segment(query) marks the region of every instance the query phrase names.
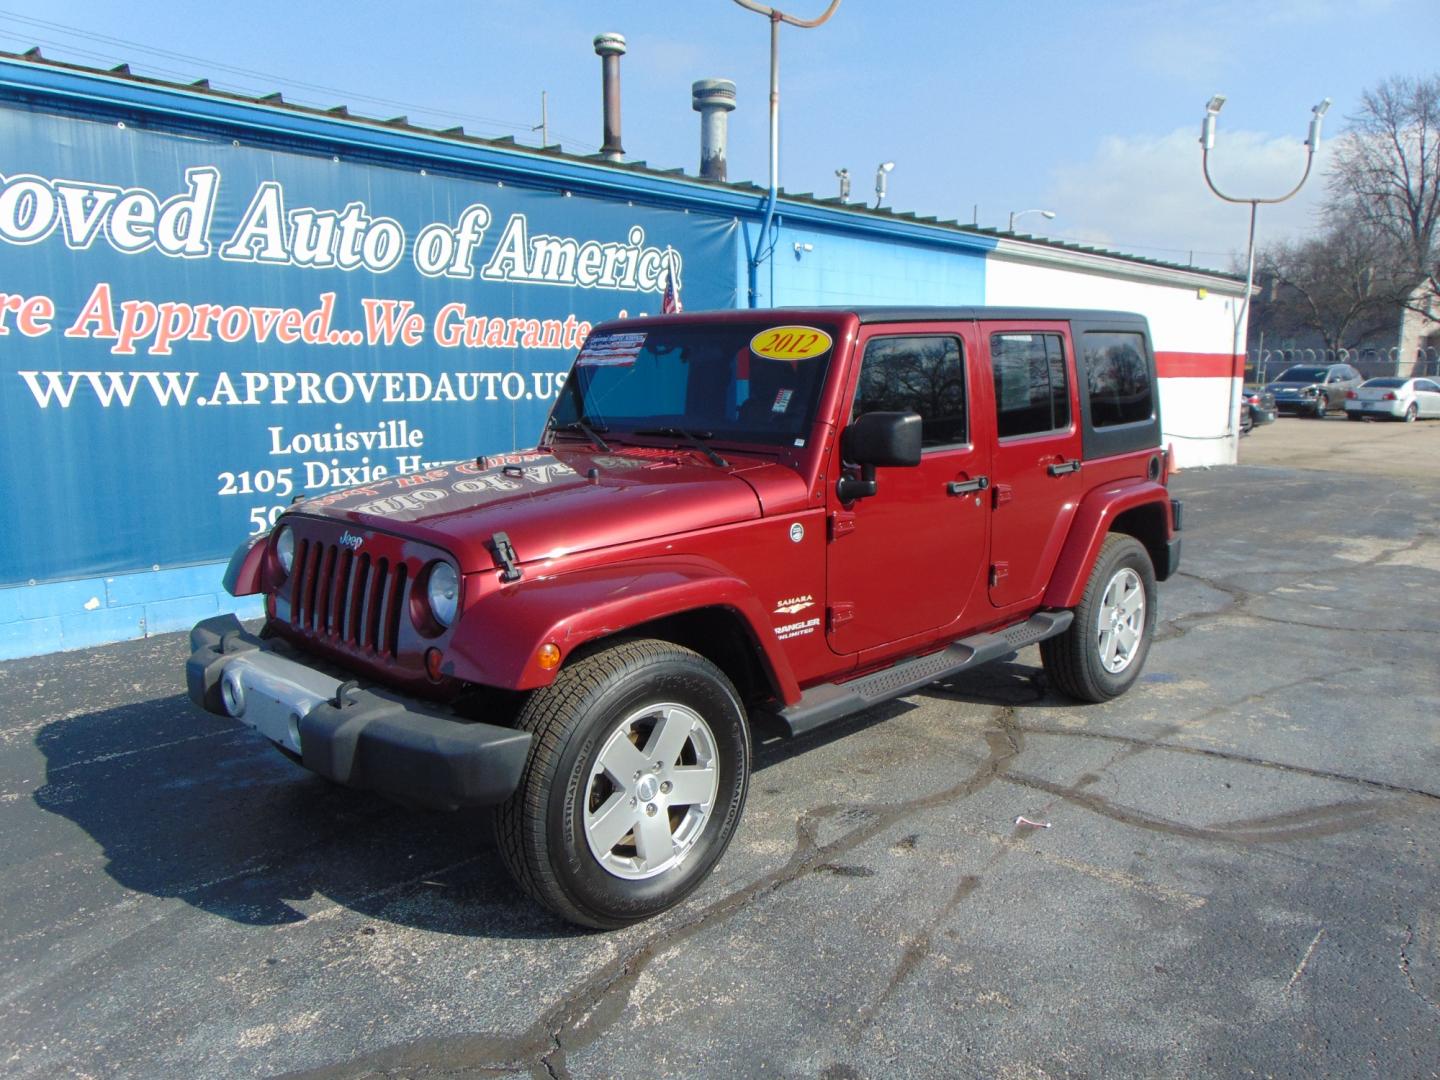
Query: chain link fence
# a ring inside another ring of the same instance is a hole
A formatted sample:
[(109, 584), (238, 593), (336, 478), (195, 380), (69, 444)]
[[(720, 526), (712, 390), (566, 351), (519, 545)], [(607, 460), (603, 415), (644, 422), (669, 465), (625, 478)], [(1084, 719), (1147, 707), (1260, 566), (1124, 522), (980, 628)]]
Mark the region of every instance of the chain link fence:
[(1355, 368), (1366, 378), (1381, 376), (1424, 377), (1440, 377), (1440, 348), (1425, 346), (1403, 356), (1398, 346), (1387, 349), (1326, 349), (1322, 348), (1252, 349), (1247, 355), (1245, 376), (1246, 382), (1267, 383), (1291, 365), (1325, 365), (1343, 363)]

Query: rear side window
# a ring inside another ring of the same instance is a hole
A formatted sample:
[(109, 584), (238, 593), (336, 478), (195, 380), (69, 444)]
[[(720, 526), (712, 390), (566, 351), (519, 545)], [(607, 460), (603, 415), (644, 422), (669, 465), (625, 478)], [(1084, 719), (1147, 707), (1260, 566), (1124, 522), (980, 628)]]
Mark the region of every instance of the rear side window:
[(1136, 333), (1091, 331), (1082, 335), (1083, 360), (1092, 427), (1099, 428), (1149, 420), (1154, 414), (1153, 389), (1143, 336)]
[(964, 444), (967, 440), (967, 400), (962, 346), (957, 338), (941, 336), (913, 336), (873, 338), (866, 347), (856, 394), (853, 417), (876, 411), (916, 412), (922, 417), (922, 446), (926, 448)]
[(1062, 337), (1056, 334), (1014, 332), (995, 334), (989, 339), (997, 412), (998, 436), (1004, 438), (1035, 434), (1068, 428), (1070, 423), (1070, 404)]

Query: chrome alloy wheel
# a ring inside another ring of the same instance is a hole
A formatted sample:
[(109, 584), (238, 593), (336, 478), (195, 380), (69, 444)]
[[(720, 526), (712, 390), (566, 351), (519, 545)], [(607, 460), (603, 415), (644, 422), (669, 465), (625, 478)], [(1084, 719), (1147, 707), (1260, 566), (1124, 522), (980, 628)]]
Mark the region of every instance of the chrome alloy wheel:
[(1144, 631), (1146, 619), (1144, 586), (1139, 575), (1128, 567), (1123, 567), (1111, 578), (1104, 591), (1097, 620), (1098, 648), (1102, 665), (1110, 674), (1118, 674), (1126, 669), (1137, 654)]
[(711, 816), (718, 787), (716, 738), (703, 718), (688, 707), (670, 702), (646, 707), (628, 717), (607, 737), (586, 784), (583, 821), (587, 843), (596, 860), (611, 874), (627, 880), (641, 880), (659, 875), (682, 861), (697, 842)]

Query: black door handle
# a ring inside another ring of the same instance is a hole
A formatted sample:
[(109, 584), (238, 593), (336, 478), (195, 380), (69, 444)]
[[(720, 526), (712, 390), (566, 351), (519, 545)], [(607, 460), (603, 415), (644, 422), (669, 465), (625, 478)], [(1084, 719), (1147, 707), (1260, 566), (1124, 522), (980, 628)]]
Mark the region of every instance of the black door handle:
[(1079, 471), (1081, 464), (1080, 460), (1076, 459), (1048, 465), (1047, 471), (1052, 477), (1056, 477), (1070, 473)]
[(951, 495), (958, 495), (986, 490), (990, 484), (989, 477), (981, 476), (969, 481), (954, 481), (947, 483), (947, 493)]

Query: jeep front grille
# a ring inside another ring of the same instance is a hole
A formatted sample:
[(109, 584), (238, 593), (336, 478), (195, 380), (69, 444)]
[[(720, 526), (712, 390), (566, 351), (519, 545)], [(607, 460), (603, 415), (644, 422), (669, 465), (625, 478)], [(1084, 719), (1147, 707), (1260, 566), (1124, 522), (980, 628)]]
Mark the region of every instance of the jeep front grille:
[(291, 623), (296, 629), (377, 654), (396, 656), (402, 614), (408, 598), (408, 572), (405, 562), (373, 557), (368, 553), (357, 554), (348, 547), (304, 539), (299, 542), (291, 583)]

